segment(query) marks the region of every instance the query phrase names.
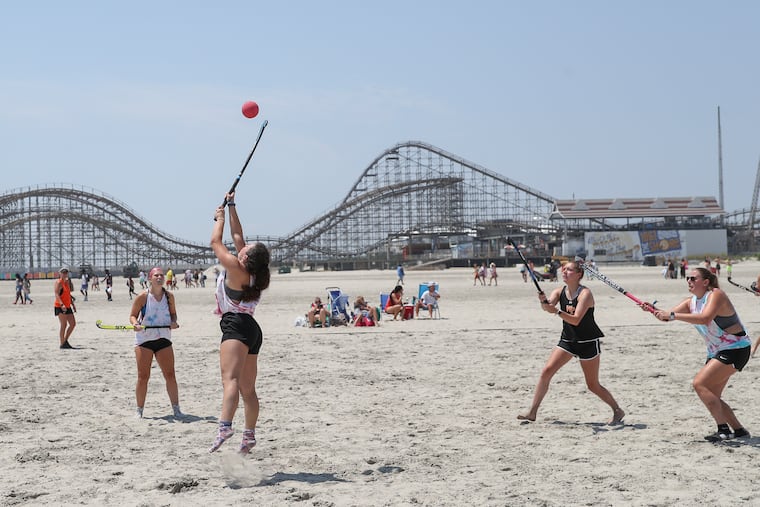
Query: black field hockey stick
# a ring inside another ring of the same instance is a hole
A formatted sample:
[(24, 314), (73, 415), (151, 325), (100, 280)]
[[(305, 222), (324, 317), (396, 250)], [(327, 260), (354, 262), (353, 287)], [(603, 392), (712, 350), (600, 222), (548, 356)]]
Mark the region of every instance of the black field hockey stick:
[[(240, 172), (234, 181), (228, 193), (233, 193), (235, 190), (240, 180), (248, 166), (250, 161), (251, 160), (258, 145), (265, 129), (269, 121), (265, 120), (262, 124), (259, 131), (255, 142), (252, 149), (249, 154)], [(221, 205), (223, 208), (227, 206), (227, 201), (226, 196)]]
[(598, 279), (610, 287), (616, 290), (630, 299), (638, 305), (643, 307), (649, 312), (654, 314), (656, 310), (654, 303), (650, 304), (644, 302), (613, 281), (603, 274), (584, 262), (582, 262), (581, 266), (590, 276)]
[(515, 242), (508, 236), (507, 241), (515, 250), (518, 254), (521, 259), (531, 278), (539, 294), (543, 296), (542, 303), (548, 303), (544, 292), (541, 288), (538, 283), (537, 276), (533, 270), (530, 267), (526, 259)]
[(733, 281), (731, 277), (728, 277), (728, 282), (733, 285), (746, 291), (757, 295), (760, 291), (757, 290), (749, 287), (744, 286)]
[[(113, 325), (103, 324), (101, 320), (97, 320), (96, 325), (99, 329), (114, 330), (134, 330), (136, 326), (132, 325)], [(170, 329), (172, 326), (152, 326), (149, 325), (145, 326), (141, 326), (145, 329)]]

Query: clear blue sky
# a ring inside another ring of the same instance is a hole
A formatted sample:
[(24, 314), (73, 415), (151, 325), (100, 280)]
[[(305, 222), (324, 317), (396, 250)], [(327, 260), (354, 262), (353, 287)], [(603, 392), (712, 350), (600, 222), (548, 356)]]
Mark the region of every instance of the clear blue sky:
[[(374, 158), (397, 142), (420, 139), (558, 198), (635, 197), (718, 195), (716, 107), (722, 107), (725, 205), (729, 211), (750, 206), (760, 152), (760, 1), (395, 1), (156, 1), (104, 2), (6, 2), (0, 24), (0, 123), (2, 190), (47, 183), (71, 183), (95, 188), (121, 200), (167, 232), (199, 243), (209, 240), (213, 211), (241, 168), (263, 119), (270, 123), (237, 193), (245, 234), (285, 235), (338, 203)], [(262, 109), (257, 119), (246, 120), (239, 109), (245, 100), (256, 100)]]

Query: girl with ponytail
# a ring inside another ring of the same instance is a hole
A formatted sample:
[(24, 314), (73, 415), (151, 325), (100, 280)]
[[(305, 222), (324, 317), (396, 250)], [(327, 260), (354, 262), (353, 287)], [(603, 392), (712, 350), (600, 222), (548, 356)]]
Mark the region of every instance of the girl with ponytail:
[(245, 244), (242, 228), (236, 209), (235, 192), (226, 194), (225, 201), (229, 217), (230, 231), (237, 254), (231, 253), (223, 243), (223, 233), (225, 221), (225, 205), (216, 208), (214, 225), (211, 237), (211, 246), (224, 270), (217, 279), (216, 301), (217, 305), (215, 312), (221, 317), (220, 326), (222, 334), (220, 349), (220, 363), (223, 392), (222, 408), (217, 435), (208, 452), (214, 452), (234, 433), (232, 424), (241, 395), (244, 403), (245, 423), (242, 440), (237, 452), (247, 455), (256, 444), (255, 429), (259, 413), (259, 404), (255, 386), (257, 374), (257, 360), (262, 341), (262, 331), (253, 316), (263, 291), (268, 288), (270, 281), (269, 261), (270, 255), (266, 246), (260, 243)]

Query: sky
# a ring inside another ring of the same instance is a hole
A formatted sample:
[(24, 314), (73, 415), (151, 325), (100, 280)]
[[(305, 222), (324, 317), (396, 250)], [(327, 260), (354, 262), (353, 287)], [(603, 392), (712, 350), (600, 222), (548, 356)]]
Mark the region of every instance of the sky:
[[(94, 189), (117, 199), (169, 234), (199, 243), (209, 242), (213, 213), (241, 169), (264, 119), (269, 124), (236, 193), (245, 235), (286, 235), (337, 205), (376, 157), (400, 141), (424, 141), (559, 199), (578, 198), (719, 196), (717, 108), (721, 110), (725, 209), (732, 211), (750, 207), (760, 158), (760, 29), (760, 1), (480, 1), (420, 0), (348, 1), (149, 1), (112, 2), (70, 1), (6, 2), (0, 22), (0, 149), (1, 193), (31, 186), (65, 184)], [(260, 104), (259, 116), (245, 119), (240, 106), (250, 99)]]

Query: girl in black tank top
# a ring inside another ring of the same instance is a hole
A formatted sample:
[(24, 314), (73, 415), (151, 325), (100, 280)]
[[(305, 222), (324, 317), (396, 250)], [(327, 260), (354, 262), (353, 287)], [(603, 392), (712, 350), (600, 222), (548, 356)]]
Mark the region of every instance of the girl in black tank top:
[(532, 403), (528, 412), (517, 416), (519, 420), (535, 421), (540, 404), (548, 391), (551, 380), (558, 370), (574, 357), (578, 357), (589, 390), (595, 394), (614, 411), (608, 424), (620, 424), (625, 414), (609, 391), (599, 383), (600, 347), (598, 338), (602, 337), (603, 333), (596, 324), (594, 318), (594, 300), (591, 291), (586, 287), (579, 285), (584, 273), (580, 262), (574, 261), (565, 264), (562, 269), (562, 278), (566, 285), (556, 289), (547, 297), (542, 293), (537, 294), (543, 310), (560, 318), (563, 324), (562, 334), (558, 344), (553, 350), (542, 371), (536, 386)]

